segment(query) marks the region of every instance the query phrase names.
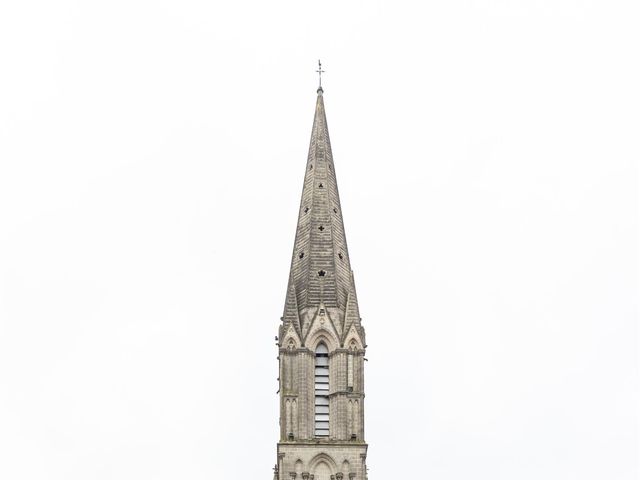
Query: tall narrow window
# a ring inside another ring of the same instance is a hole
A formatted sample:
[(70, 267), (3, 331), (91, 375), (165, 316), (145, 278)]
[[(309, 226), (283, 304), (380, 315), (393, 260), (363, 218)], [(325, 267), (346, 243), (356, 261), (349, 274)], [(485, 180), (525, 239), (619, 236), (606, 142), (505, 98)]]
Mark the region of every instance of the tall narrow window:
[(315, 437), (329, 437), (329, 361), (328, 348), (324, 343), (320, 343), (316, 349), (315, 356)]

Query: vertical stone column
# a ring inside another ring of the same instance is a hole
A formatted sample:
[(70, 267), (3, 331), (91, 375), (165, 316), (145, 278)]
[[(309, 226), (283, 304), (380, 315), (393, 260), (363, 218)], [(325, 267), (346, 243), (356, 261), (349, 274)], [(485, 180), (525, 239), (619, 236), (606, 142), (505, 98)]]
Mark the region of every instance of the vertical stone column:
[(284, 383), (286, 369), (285, 366), (285, 360), (286, 356), (284, 350), (281, 349), (279, 353), (279, 387), (280, 413), (279, 411), (280, 440), (283, 441), (286, 437), (286, 421), (284, 391), (285, 385), (285, 381)]
[(358, 418), (357, 420), (358, 428), (356, 432), (359, 440), (364, 441), (365, 437), (364, 426), (364, 351), (360, 351), (354, 358), (354, 361), (357, 366), (357, 391), (354, 387), (354, 392), (359, 393)]
[(291, 432), (296, 440), (299, 436), (299, 430), (298, 426), (299, 424), (298, 401), (294, 398), (292, 401), (292, 421)]
[(305, 348), (298, 351), (297, 357), (298, 383), (298, 418), (299, 437), (302, 439), (309, 439), (313, 437), (314, 399), (313, 355)]
[(347, 440), (347, 425), (348, 421), (346, 380), (347, 382), (346, 367), (347, 361), (346, 352), (342, 350), (335, 350), (331, 356), (330, 384), (331, 400), (331, 416), (330, 420), (331, 426), (331, 437), (336, 440)]
[(362, 399), (355, 399), (353, 406), (354, 424), (353, 426), (354, 432), (359, 440), (362, 440), (361, 429), (362, 422), (361, 421), (361, 412), (360, 414), (361, 407), (360, 403)]
[(277, 476), (278, 480), (284, 480), (283, 474), (284, 476), (283, 467), (283, 462), (284, 454), (280, 453), (279, 452), (277, 460), (278, 462), (276, 467), (277, 469)]
[(288, 397), (285, 401), (284, 419), (285, 431), (285, 438), (289, 438), (288, 437), (291, 432), (291, 402), (289, 398)]

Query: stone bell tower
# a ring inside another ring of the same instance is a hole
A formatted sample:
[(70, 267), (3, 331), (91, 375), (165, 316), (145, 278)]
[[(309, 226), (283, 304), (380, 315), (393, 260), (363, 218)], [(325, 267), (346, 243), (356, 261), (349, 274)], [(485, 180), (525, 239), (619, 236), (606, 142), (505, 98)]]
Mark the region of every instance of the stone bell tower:
[(365, 331), (361, 325), (353, 273), (351, 269), (325, 112), (322, 86), (317, 91), (317, 100), (305, 175), (283, 317), (278, 336), (279, 357), (280, 439), (277, 445), (277, 463), (274, 469), (274, 480), (367, 480), (366, 465), (367, 445), (364, 438), (364, 372)]

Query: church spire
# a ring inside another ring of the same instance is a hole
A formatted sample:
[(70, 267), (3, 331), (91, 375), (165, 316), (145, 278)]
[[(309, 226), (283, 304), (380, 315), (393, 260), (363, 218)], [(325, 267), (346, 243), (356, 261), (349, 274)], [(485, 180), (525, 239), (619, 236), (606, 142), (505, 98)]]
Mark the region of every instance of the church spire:
[[(309, 480), (367, 480), (366, 458), (368, 446), (364, 438), (364, 358), (366, 345), (364, 328), (361, 324), (353, 274), (350, 265), (323, 98), (323, 89), (319, 87), (304, 180), (284, 311), (277, 338), (279, 370), (280, 430), (274, 480)], [(323, 71), (319, 63), (319, 75)]]
[[(318, 92), (302, 194), (289, 279), (289, 292), (295, 292), (296, 302), (289, 300), (285, 307), (285, 318), (300, 317), (301, 331), (320, 304), (335, 311), (334, 319), (338, 321), (337, 329), (342, 331), (348, 299), (352, 290), (351, 302), (355, 302), (355, 295), (338, 190), (326, 117), (322, 87)], [(299, 312), (289, 312), (294, 304)], [(319, 74), (323, 70), (319, 63)]]

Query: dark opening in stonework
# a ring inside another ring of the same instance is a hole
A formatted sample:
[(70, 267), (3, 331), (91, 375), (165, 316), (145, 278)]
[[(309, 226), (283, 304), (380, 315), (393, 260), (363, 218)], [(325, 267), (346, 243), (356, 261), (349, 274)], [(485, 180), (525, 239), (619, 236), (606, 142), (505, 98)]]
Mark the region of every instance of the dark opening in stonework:
[(309, 207), (305, 207), (304, 212), (305, 213), (307, 213), (309, 211)]
[(302, 259), (304, 256), (304, 252), (302, 252), (299, 254), (299, 258)]
[(323, 188), (323, 184), (321, 182), (319, 185), (319, 188)]
[(338, 214), (336, 213), (338, 213), (337, 208), (335, 208), (333, 209), (334, 213)]
[(317, 228), (321, 231), (325, 230), (324, 229), (324, 228), (322, 225)]
[(318, 273), (318, 274), (320, 277), (324, 277), (326, 275), (326, 271), (322, 270), (321, 269)]
[(310, 170), (314, 169), (313, 168), (313, 164), (310, 164), (309, 169)]
[(339, 253), (338, 255), (340, 260), (344, 260), (342, 259), (344, 258), (342, 253)]

